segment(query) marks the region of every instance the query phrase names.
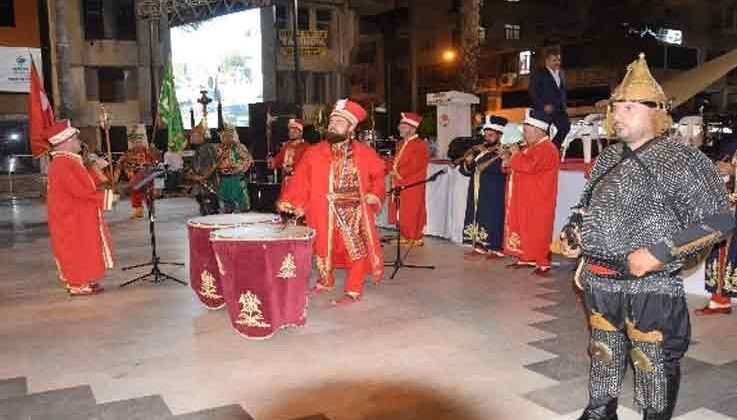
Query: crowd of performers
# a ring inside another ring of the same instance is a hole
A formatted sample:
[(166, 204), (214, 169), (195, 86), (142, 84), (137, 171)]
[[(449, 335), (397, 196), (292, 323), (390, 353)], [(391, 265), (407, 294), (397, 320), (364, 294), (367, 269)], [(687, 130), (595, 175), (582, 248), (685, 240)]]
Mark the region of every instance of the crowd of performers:
[[(671, 419), (680, 383), (680, 361), (690, 344), (690, 322), (680, 270), (689, 260), (713, 248), (706, 265), (706, 281), (713, 298), (697, 314), (725, 314), (731, 312), (730, 298), (737, 292), (737, 252), (729, 238), (735, 225), (734, 194), (727, 194), (725, 180), (734, 189), (737, 160), (729, 157), (714, 163), (698, 150), (674, 141), (669, 132), (672, 125), (666, 97), (642, 55), (629, 66), (626, 76), (610, 98), (607, 126), (619, 141), (599, 154), (584, 191), (560, 237), (562, 254), (578, 259), (575, 281), (582, 291), (591, 330), (589, 403), (579, 420), (616, 420), (617, 406), (627, 365), (635, 367), (635, 400), (646, 420)], [(372, 147), (355, 140), (355, 131), (368, 114), (358, 103), (345, 99), (335, 103), (323, 141), (309, 147), (302, 138), (303, 124), (298, 120), (289, 121), (289, 138), (268, 165), (284, 175), (277, 210), (301, 220), (316, 231), (314, 250), (318, 279), (310, 293), (317, 295), (328, 293), (335, 287), (335, 269), (346, 269), (345, 289), (332, 303), (343, 306), (361, 301), (366, 277), (379, 284), (384, 272), (383, 253), (376, 218), (385, 202), (387, 175), (396, 199), (390, 200), (390, 219), (398, 224), (402, 245), (421, 246), (426, 219), (424, 180), (427, 175), (429, 152), (427, 142), (416, 134), (422, 119), (418, 114), (403, 113), (397, 129), (401, 137), (392, 160), (382, 159)], [(549, 113), (530, 109), (520, 125), (489, 115), (481, 129), (482, 142), (472, 147), (455, 162), (461, 174), (471, 177), (464, 228), (464, 241), (470, 245), (469, 259), (516, 258), (505, 267), (547, 277), (551, 269), (551, 243), (561, 156), (552, 140), (557, 130)], [(48, 177), (48, 205), (50, 238), (60, 277), (71, 295), (91, 295), (103, 290), (97, 282), (113, 264), (113, 252), (103, 213), (117, 197), (110, 187), (106, 161), (83, 153), (78, 131), (66, 121), (55, 124), (45, 135), (52, 151)], [(187, 178), (196, 184), (193, 193), (202, 214), (246, 211), (250, 208), (243, 175), (254, 161), (232, 127), (222, 130), (219, 144), (207, 142), (204, 126), (193, 127), (190, 139), (194, 154)], [(144, 177), (143, 169), (160, 159), (156, 150), (148, 146), (142, 129), (131, 133), (129, 149), (112, 172), (113, 179), (124, 172), (132, 184)], [(145, 192), (129, 194), (134, 218), (142, 217)]]

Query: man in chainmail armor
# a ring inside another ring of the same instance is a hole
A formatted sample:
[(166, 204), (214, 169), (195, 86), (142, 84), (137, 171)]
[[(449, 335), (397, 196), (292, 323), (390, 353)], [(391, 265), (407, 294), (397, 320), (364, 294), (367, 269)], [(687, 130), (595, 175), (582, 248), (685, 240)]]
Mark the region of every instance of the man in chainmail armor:
[(216, 171), (218, 160), (218, 151), (215, 144), (207, 142), (205, 138), (206, 130), (203, 120), (197, 126), (193, 127), (190, 133), (190, 143), (194, 152), (192, 159), (191, 169), (188, 175), (189, 179), (195, 183), (192, 189), (192, 194), (198, 203), (201, 216), (218, 214), (220, 210), (219, 198), (216, 192), (219, 187), (218, 179)]
[(723, 239), (734, 229), (734, 222), (723, 183), (709, 159), (699, 151), (674, 141), (668, 132), (672, 124), (668, 111), (666, 95), (649, 72), (644, 53), (628, 67), (625, 77), (610, 99), (607, 123), (620, 142), (606, 149), (598, 158), (589, 182), (561, 237), (563, 252), (570, 257), (581, 257), (575, 280), (584, 292), (584, 301), (591, 329), (589, 403), (579, 420), (617, 420), (617, 403), (628, 362), (635, 367), (635, 403), (643, 410), (643, 420), (664, 420), (672, 417), (680, 382), (680, 361), (688, 348), (690, 340), (690, 324), (682, 280), (678, 275), (683, 262)]

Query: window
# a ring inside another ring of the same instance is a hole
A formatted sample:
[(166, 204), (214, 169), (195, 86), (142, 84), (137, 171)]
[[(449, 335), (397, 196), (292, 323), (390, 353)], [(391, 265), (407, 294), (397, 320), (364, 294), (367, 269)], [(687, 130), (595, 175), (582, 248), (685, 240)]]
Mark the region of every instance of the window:
[(316, 30), (321, 31), (327, 31), (327, 41), (326, 45), (330, 48), (334, 47), (334, 38), (330, 32), (331, 27), (333, 18), (333, 11), (330, 9), (316, 9)]
[(112, 9), (115, 14), (116, 28), (117, 29), (115, 39), (126, 40), (136, 40), (136, 20), (134, 0), (118, 0), (117, 8)]
[(137, 99), (138, 89), (137, 70), (133, 68), (113, 67), (89, 67), (85, 69), (85, 78), (86, 96), (88, 100), (113, 103), (120, 103)]
[(310, 92), (309, 103), (316, 104), (322, 104), (327, 103), (327, 73), (314, 72), (316, 73), (312, 73), (312, 80)]
[(123, 69), (117, 68), (100, 68), (97, 73), (98, 75), (99, 98), (100, 102), (124, 102), (126, 98), (125, 91), (125, 73)]
[(316, 9), (316, 30), (320, 30), (329, 31), (332, 22), (333, 14), (332, 10), (328, 9)]
[(698, 50), (691, 48), (675, 46), (667, 46), (666, 49), (668, 69), (687, 70), (698, 66)]
[(306, 31), (310, 30), (310, 24), (309, 9), (299, 8), (298, 11), (298, 29), (301, 31)]
[(84, 0), (83, 4), (84, 16), (84, 21), (85, 39), (104, 39), (103, 1), (101, 0)]
[(506, 53), (501, 55), (501, 67), (502, 73), (517, 73), (519, 64), (519, 55), (515, 53)]
[(107, 1), (99, 0), (83, 0), (83, 17), (85, 37), (88, 40), (110, 39), (125, 40), (136, 40), (136, 21), (134, 0), (111, 0)]
[(519, 40), (520, 38), (520, 25), (516, 24), (505, 24), (505, 38), (509, 40)]
[(277, 5), (275, 13), (275, 24), (277, 29), (288, 29), (290, 26), (288, 20), (288, 15), (286, 6), (281, 6)]
[(529, 74), (531, 70), (531, 55), (532, 57), (531, 51), (527, 50), (528, 51), (523, 51), (519, 53), (519, 74), (522, 75)]
[(14, 27), (15, 25), (14, 0), (0, 0), (0, 27)]

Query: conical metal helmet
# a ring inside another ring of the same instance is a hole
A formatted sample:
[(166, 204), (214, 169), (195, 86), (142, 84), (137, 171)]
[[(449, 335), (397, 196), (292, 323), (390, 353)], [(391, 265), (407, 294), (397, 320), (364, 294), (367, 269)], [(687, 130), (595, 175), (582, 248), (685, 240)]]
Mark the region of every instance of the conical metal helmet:
[(638, 58), (628, 65), (626, 74), (621, 82), (615, 89), (610, 99), (611, 102), (634, 102), (651, 103), (658, 108), (665, 110), (669, 109), (669, 105), (670, 101), (662, 88), (652, 75), (649, 69), (644, 53), (640, 53)]

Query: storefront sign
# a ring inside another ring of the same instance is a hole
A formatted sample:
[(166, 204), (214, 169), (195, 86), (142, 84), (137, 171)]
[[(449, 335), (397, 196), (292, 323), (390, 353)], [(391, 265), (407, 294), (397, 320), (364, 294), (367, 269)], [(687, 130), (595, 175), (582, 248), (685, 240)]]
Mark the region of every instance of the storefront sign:
[(30, 79), (31, 57), (32, 56), (41, 77), (41, 50), (37, 48), (17, 47), (0, 47), (0, 92), (7, 92), (28, 93), (30, 86)]
[[(298, 39), (297, 39), (300, 55), (323, 55), (327, 54), (328, 48), (328, 31), (298, 31)], [(291, 30), (279, 30), (278, 34), (280, 45), (280, 53), (283, 55), (290, 55), (294, 53), (294, 42)]]

